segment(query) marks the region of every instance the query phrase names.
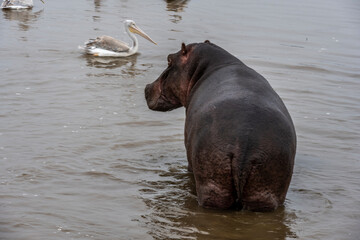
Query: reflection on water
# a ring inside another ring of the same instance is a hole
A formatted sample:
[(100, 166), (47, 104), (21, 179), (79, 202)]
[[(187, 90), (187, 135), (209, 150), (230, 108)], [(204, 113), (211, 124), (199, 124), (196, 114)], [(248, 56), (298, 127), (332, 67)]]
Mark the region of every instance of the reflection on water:
[[(101, 11), (102, 0), (94, 0), (94, 9), (97, 14), (99, 14)], [(92, 18), (93, 18), (93, 22), (100, 22), (101, 18), (99, 15), (93, 15)], [(96, 28), (93, 30), (97, 30)]]
[(123, 66), (128, 70), (127, 72), (135, 74), (135, 73), (140, 70), (136, 69), (137, 56), (136, 54), (125, 58), (107, 57), (97, 57), (90, 55), (88, 55), (84, 54), (83, 57), (86, 58), (87, 64), (87, 66), (99, 68), (103, 68), (110, 69), (118, 68)]
[(101, 3), (102, 0), (94, 0), (95, 12), (99, 12), (100, 11)]
[(152, 213), (143, 216), (143, 224), (151, 230), (149, 232), (154, 239), (201, 239), (205, 240), (228, 239), (276, 239), (283, 240), (289, 238), (296, 238), (296, 234), (292, 231), (290, 227), (292, 223), (296, 222), (296, 217), (295, 213), (287, 212), (283, 206), (272, 213), (255, 213), (247, 211), (234, 211), (230, 210), (226, 211), (204, 209), (198, 206), (196, 199), (195, 184), (192, 173), (188, 173), (185, 165), (181, 166), (174, 165), (169, 167), (168, 171), (164, 171), (159, 174), (159, 178), (155, 181), (142, 181), (143, 188), (140, 190), (144, 201)]
[[(177, 13), (183, 12), (187, 5), (188, 1), (189, 0), (166, 0), (167, 6), (167, 11), (171, 11)], [(168, 16), (172, 17), (170, 21), (174, 23), (177, 23), (182, 20), (182, 16), (179, 14), (171, 14)]]
[(179, 12), (183, 12), (189, 0), (165, 0), (167, 4), (167, 10), (170, 11)]
[(42, 9), (38, 11), (34, 12), (30, 9), (23, 9), (19, 10), (4, 10), (2, 11), (4, 14), (5, 19), (10, 20), (18, 21), (19, 29), (23, 31), (27, 31), (36, 20), (40, 17), (43, 12), (43, 9)]
[(144, 73), (150, 68), (152, 67), (152, 64), (140, 64), (142, 65), (137, 64), (137, 60), (139, 53), (125, 58), (119, 57), (96, 57), (91, 55), (83, 54), (82, 56), (86, 61), (86, 66), (103, 69), (120, 69), (120, 73), (113, 74), (105, 73), (96, 74), (96, 76), (125, 76), (132, 78)]

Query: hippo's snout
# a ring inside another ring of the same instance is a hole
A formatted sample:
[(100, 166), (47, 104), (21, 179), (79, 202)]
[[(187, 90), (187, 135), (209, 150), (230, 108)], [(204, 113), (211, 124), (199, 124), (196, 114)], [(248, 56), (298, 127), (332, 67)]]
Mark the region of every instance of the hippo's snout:
[(148, 108), (155, 111), (162, 111), (162, 112), (171, 110), (177, 108), (181, 106), (181, 103), (176, 100), (176, 98), (167, 96), (167, 91), (162, 89), (161, 85), (161, 81), (158, 80), (154, 82), (145, 86), (145, 98), (147, 102)]

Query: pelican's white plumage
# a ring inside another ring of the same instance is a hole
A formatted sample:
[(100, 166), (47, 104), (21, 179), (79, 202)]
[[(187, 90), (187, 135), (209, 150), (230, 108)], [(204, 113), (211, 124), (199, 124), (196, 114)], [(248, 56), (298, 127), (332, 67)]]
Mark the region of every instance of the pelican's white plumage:
[[(5, 9), (29, 9), (33, 7), (33, 0), (3, 0), (2, 4), (1, 4), (0, 8)], [(41, 0), (43, 2), (44, 4), (43, 0)]]
[(150, 37), (137, 26), (133, 20), (125, 20), (124, 23), (126, 32), (132, 40), (133, 42), (132, 46), (129, 46), (125, 43), (112, 37), (108, 36), (102, 36), (95, 39), (91, 39), (87, 42), (86, 42), (84, 47), (78, 47), (86, 52), (85, 53), (97, 56), (121, 57), (126, 57), (135, 54), (138, 50), (138, 45), (139, 47), (138, 41), (134, 33), (135, 33), (143, 37), (153, 43), (156, 44)]

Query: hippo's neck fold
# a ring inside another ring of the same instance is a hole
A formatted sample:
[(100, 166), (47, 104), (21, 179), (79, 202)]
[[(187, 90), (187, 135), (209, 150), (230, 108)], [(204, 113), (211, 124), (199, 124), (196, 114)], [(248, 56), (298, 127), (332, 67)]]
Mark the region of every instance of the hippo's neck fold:
[(218, 70), (225, 67), (233, 65), (239, 65), (243, 64), (242, 62), (236, 59), (235, 62), (232, 58), (232, 60), (221, 64), (212, 64), (209, 62), (202, 62), (198, 64), (192, 72), (189, 77), (189, 82), (187, 90), (186, 98), (185, 102), (184, 107), (187, 108), (191, 98), (193, 90), (195, 89), (198, 84), (199, 86), (201, 82), (206, 80), (209, 75)]

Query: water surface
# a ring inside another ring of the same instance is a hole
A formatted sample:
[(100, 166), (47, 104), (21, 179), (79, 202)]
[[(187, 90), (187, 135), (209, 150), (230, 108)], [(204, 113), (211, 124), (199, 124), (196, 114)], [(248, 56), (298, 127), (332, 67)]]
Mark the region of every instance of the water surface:
[[(80, 1), (46, 1), (45, 5), (35, 0), (33, 10), (0, 13), (0, 239), (252, 239), (360, 239), (360, 164), (359, 160), (360, 126), (360, 4), (356, 1), (213, 1), (110, 0)], [(199, 42), (206, 39), (220, 45), (266, 77), (285, 102), (294, 121), (298, 136), (298, 149), (293, 177), (284, 207), (272, 213), (254, 213), (243, 211), (214, 211), (202, 209), (197, 205), (193, 177), (186, 171), (187, 164), (183, 142), (184, 108), (161, 114), (148, 110), (144, 98), (144, 85), (155, 80), (165, 67), (167, 54), (178, 51), (181, 43)], [(132, 19), (157, 42), (158, 47), (140, 38), (140, 53), (127, 59), (95, 58), (82, 55), (76, 47), (88, 39), (105, 34), (127, 41), (122, 22), (126, 19)]]

